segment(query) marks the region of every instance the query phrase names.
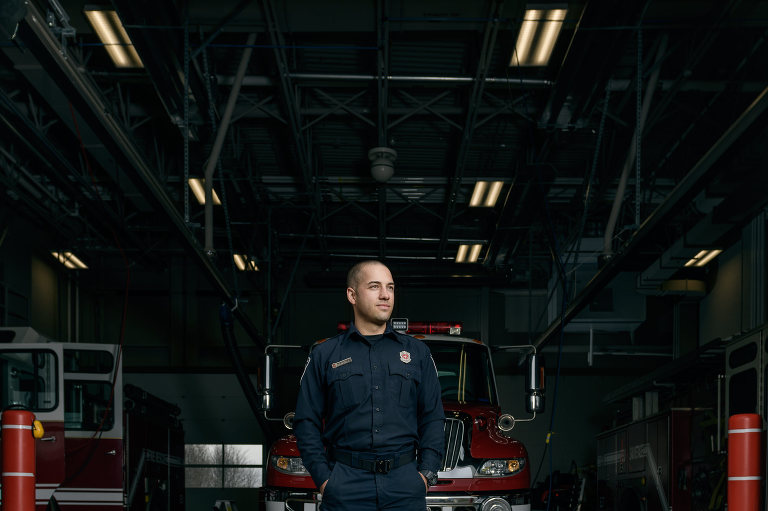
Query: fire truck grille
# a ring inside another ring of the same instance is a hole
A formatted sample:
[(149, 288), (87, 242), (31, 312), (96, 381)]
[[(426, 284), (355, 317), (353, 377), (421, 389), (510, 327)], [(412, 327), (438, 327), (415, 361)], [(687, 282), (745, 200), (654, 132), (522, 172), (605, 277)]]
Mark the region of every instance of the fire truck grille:
[(464, 424), (460, 419), (450, 418), (446, 418), (444, 427), (445, 441), (445, 457), (444, 455), (441, 471), (448, 471), (455, 468), (459, 459), (464, 433)]

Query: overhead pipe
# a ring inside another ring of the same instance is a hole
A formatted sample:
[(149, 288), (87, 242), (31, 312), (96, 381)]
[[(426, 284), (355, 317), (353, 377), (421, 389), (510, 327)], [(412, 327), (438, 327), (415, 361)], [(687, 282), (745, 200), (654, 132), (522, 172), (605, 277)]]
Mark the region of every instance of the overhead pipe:
[[(373, 81), (378, 79), (378, 75), (360, 74), (305, 73), (288, 73), (288, 77), (295, 80), (321, 80), (344, 81)], [(474, 83), (478, 78), (461, 76), (437, 76), (423, 75), (419, 76), (403, 75), (385, 75), (385, 79), (392, 82), (426, 82), (449, 83)], [(528, 78), (487, 77), (483, 79), (485, 84), (508, 85), (517, 85), (531, 87), (548, 87), (552, 85), (552, 80)], [(243, 81), (243, 85), (250, 86), (272, 86), (275, 82), (268, 76), (246, 76)], [(234, 82), (235, 77), (217, 75), (218, 84), (227, 85)]]
[(205, 215), (205, 252), (209, 257), (214, 254), (213, 241), (213, 173), (219, 158), (243, 80), (253, 50), (251, 46), (255, 42), (256, 34), (250, 33), (234, 80), (212, 149), (204, 171), (205, 203), (204, 209)]
[[(651, 102), (657, 85), (660, 72), (660, 64), (666, 48), (668, 39), (666, 36), (662, 39), (654, 64), (655, 68), (650, 77), (643, 101), (640, 118), (632, 137), (630, 146), (622, 171), (614, 200), (607, 224), (604, 236), (604, 247), (603, 252), (605, 256), (612, 256), (612, 241), (620, 209), (623, 202), (624, 195), (630, 171), (632, 168), (636, 158), (638, 133), (642, 134), (643, 129), (650, 107)], [(642, 81), (642, 77), (638, 75), (638, 87)]]
[(744, 133), (768, 108), (768, 88), (767, 86), (747, 108), (710, 147), (667, 197), (645, 220), (621, 249), (595, 275), (578, 294), (559, 318), (551, 323), (546, 330), (539, 335), (533, 344), (538, 348), (552, 340), (564, 325), (571, 321), (582, 309), (592, 302), (595, 296), (620, 272), (622, 265), (656, 228), (670, 219), (677, 209), (677, 205), (692, 198), (699, 191), (701, 183), (710, 176), (712, 166)]

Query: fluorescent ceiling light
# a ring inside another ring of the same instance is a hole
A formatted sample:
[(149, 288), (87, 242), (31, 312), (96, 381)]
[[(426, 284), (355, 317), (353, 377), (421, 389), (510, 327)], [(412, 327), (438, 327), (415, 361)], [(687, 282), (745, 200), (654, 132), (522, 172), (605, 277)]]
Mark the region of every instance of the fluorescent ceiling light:
[(475, 244), (471, 245), (465, 244), (461, 244), (458, 249), (457, 254), (455, 258), (455, 263), (475, 263), (478, 259), (482, 248), (482, 244)]
[(84, 264), (81, 260), (70, 251), (66, 251), (62, 252), (52, 251), (51, 253), (60, 263), (64, 264), (66, 268), (73, 269), (88, 269), (88, 266)]
[(470, 200), (469, 207), (491, 207), (495, 206), (503, 186), (503, 181), (496, 181), (492, 182), (484, 181), (477, 181)]
[(527, 9), (524, 16), (509, 66), (546, 66), (550, 59), (558, 36), (567, 12), (566, 5), (561, 8)]
[(468, 251), (469, 246), (465, 244), (463, 244), (459, 246), (455, 260), (456, 263), (462, 263), (466, 262), (466, 258)]
[(121, 68), (144, 68), (143, 64), (117, 14), (114, 10), (95, 7), (86, 6), (84, 11), (86, 16), (116, 67)]
[(713, 259), (719, 255), (723, 251), (720, 249), (713, 249), (711, 250), (703, 250), (698, 253), (692, 258), (687, 262), (685, 263), (684, 267), (702, 267), (709, 263)]
[(234, 254), (233, 257), (236, 267), (241, 271), (260, 271), (254, 259), (246, 255)]
[(473, 263), (477, 262), (482, 246), (481, 244), (474, 244), (471, 248), (469, 256), (467, 262), (469, 263)]
[[(191, 189), (193, 193), (199, 204), (204, 205), (205, 203), (205, 191), (204, 186), (205, 180), (198, 178), (190, 178), (188, 182)], [(212, 190), (213, 201), (214, 205), (221, 205), (221, 202), (215, 190), (216, 189)]]

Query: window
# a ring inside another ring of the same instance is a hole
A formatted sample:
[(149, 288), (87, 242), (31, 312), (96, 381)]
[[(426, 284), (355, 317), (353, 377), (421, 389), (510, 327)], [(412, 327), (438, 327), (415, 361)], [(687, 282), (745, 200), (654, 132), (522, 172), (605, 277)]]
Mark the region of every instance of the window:
[(64, 349), (64, 372), (108, 374), (112, 372), (114, 365), (114, 357), (109, 351), (94, 350)]
[(186, 444), (185, 449), (185, 483), (187, 488), (260, 488), (263, 484), (263, 470), (262, 466), (263, 446), (258, 444)]
[(444, 400), (457, 401), (463, 403), (471, 402), (489, 404), (495, 404), (496, 394), (493, 384), (493, 374), (486, 346), (476, 344), (429, 342), (429, 346), (436, 366)]
[(0, 407), (4, 408), (10, 405), (22, 405), (34, 412), (50, 411), (56, 408), (58, 403), (57, 396), (57, 358), (53, 351), (45, 350), (14, 350), (0, 352)]
[(67, 379), (64, 383), (65, 393), (65, 425), (66, 429), (83, 430), (108, 430), (112, 429), (114, 422), (113, 406), (110, 406), (111, 396), (111, 382), (79, 380), (71, 380)]

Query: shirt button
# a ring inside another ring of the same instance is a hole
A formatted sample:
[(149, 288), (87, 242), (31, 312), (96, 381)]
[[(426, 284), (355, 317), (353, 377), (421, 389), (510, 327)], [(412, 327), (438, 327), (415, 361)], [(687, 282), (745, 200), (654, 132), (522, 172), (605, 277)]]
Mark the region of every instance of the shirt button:
[(379, 388), (379, 386), (377, 385), (373, 387), (375, 388), (373, 389), (378, 390)]
[(377, 369), (377, 365), (374, 364), (373, 367), (374, 371), (375, 370)]
[(377, 407), (376, 410), (378, 413), (380, 410), (380, 408)]
[(376, 431), (374, 432), (379, 433), (379, 429), (378, 428), (374, 430)]

